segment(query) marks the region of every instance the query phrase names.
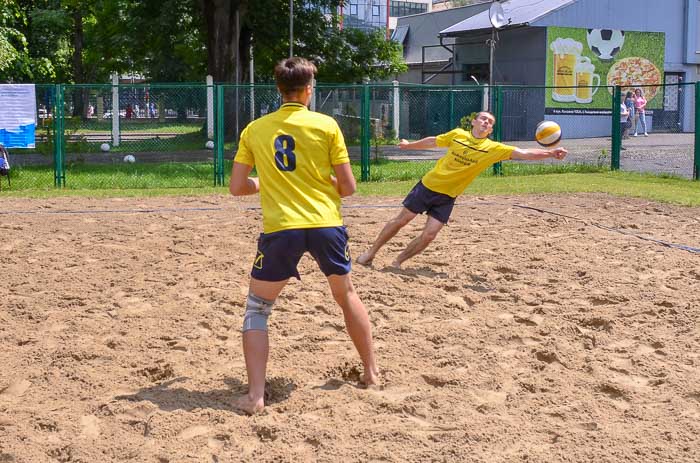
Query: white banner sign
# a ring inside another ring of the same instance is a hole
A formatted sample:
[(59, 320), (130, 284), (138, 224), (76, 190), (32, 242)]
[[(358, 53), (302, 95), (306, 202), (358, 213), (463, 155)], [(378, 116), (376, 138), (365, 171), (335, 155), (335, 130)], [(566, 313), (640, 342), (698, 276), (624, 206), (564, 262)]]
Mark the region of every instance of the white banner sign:
[(0, 84), (0, 144), (8, 148), (35, 148), (35, 130), (37, 121), (36, 114), (36, 96), (34, 84)]

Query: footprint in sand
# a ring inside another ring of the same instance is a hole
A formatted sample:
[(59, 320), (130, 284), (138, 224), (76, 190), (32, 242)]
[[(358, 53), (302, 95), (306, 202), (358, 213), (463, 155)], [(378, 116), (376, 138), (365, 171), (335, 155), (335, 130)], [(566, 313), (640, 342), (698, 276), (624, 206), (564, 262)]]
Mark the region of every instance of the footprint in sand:
[(223, 448), (229, 444), (231, 439), (229, 435), (220, 434), (213, 437), (207, 438), (207, 445), (212, 451), (217, 452), (223, 450)]
[(207, 435), (211, 430), (209, 427), (201, 425), (195, 425), (186, 428), (179, 433), (177, 437), (182, 440), (189, 440), (199, 436)]
[(0, 391), (0, 398), (14, 399), (20, 397), (30, 388), (32, 384), (30, 381), (23, 379), (17, 380), (11, 383), (5, 388)]
[(409, 415), (407, 418), (411, 424), (410, 431), (415, 432), (438, 432), (459, 431), (464, 429), (459, 426), (449, 426), (437, 424), (431, 422), (413, 415)]
[(471, 394), (475, 397), (477, 403), (476, 410), (482, 413), (486, 413), (504, 404), (508, 397), (508, 391), (479, 390), (472, 390)]
[(99, 420), (96, 416), (92, 415), (86, 415), (81, 417), (80, 422), (82, 429), (81, 434), (82, 437), (91, 438), (96, 438), (100, 435)]
[(613, 403), (616, 407), (622, 410), (630, 409), (630, 406), (628, 397), (628, 392), (616, 385), (608, 383), (605, 383), (600, 385), (596, 388), (598, 392), (605, 394)]
[(199, 331), (206, 335), (211, 335), (213, 331), (210, 324), (206, 322), (199, 322), (198, 327)]
[(153, 306), (149, 303), (137, 297), (126, 297), (120, 300), (116, 298), (115, 304), (118, 308), (118, 315), (125, 317), (139, 317), (153, 310)]

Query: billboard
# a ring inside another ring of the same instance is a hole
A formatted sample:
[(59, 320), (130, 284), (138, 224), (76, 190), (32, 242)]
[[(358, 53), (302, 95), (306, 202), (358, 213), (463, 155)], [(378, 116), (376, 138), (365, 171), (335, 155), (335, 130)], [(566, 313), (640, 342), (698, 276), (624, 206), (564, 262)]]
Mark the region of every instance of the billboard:
[(547, 27), (547, 47), (546, 84), (548, 88), (545, 93), (545, 114), (610, 114), (612, 87), (619, 84), (624, 92), (640, 86), (651, 85), (642, 89), (648, 102), (646, 110), (663, 109), (663, 88), (655, 86), (663, 83), (665, 34), (656, 32), (641, 32), (605, 29), (590, 29), (559, 27)]
[(0, 84), (0, 144), (7, 148), (35, 148), (36, 107), (35, 86), (31, 84)]

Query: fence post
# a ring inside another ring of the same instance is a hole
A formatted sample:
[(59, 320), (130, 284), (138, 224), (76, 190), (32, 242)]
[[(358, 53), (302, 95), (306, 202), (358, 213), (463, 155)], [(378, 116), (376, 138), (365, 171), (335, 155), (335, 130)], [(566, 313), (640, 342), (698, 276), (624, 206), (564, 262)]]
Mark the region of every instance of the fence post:
[(214, 162), (215, 171), (214, 186), (220, 186), (224, 185), (224, 98), (223, 85), (215, 85), (216, 93), (216, 115), (215, 119), (216, 127), (214, 140), (215, 144), (215, 164)]
[(120, 144), (119, 110), (120, 105), (119, 100), (119, 76), (116, 72), (112, 74), (112, 145), (117, 148)]
[(362, 87), (361, 114), (361, 181), (368, 181), (370, 176), (370, 168), (369, 164), (370, 158), (370, 134), (371, 130), (370, 111), (370, 88), (368, 82), (364, 81)]
[(491, 111), (493, 111), (493, 108), (491, 106), (491, 91), (490, 87), (486, 84), (482, 86), (482, 110)]
[(312, 111), (316, 111), (316, 103), (317, 83), (316, 78), (312, 79), (312, 93), (309, 108)]
[(449, 130), (453, 130), (456, 127), (454, 113), (454, 92), (455, 92), (454, 88), (450, 88), (452, 89), (449, 89)]
[(695, 83), (695, 124), (694, 128), (695, 134), (694, 159), (693, 180), (700, 180), (700, 135), (697, 133), (700, 129), (700, 81)]
[(612, 101), (611, 126), (612, 133), (611, 134), (611, 170), (620, 170), (621, 135), (621, 121), (620, 117), (621, 93), (621, 86), (615, 86), (614, 88)]
[[(500, 86), (491, 87), (492, 97), (492, 110), (496, 121), (493, 133), (493, 137), (494, 141), (501, 142), (502, 138), (502, 90)], [(503, 176), (502, 166), (502, 162), (498, 162), (493, 165), (493, 172), (495, 176)]]
[(394, 128), (396, 138), (399, 139), (401, 138), (399, 134), (400, 124), (400, 94), (399, 83), (396, 79), (392, 82), (393, 86), (393, 130)]
[(60, 187), (65, 186), (64, 157), (64, 101), (64, 89), (62, 84), (57, 84), (55, 87), (53, 119), (54, 131), (54, 187)]
[(207, 139), (212, 140), (214, 136), (214, 126), (215, 122), (214, 115), (214, 95), (213, 78), (210, 74), (206, 76), (207, 96)]

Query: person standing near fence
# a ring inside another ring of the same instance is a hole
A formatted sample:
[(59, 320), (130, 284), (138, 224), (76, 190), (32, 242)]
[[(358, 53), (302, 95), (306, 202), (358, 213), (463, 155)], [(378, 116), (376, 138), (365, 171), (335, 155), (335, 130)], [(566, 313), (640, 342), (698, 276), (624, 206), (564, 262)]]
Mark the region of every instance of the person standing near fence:
[[(275, 68), (275, 78), (283, 103), (280, 109), (250, 123), (242, 132), (231, 175), (230, 191), (233, 196), (250, 195), (260, 192), (264, 232), (259, 237), (257, 255), (253, 264), (243, 324), (243, 348), (249, 384), (248, 393), (236, 399), (235, 406), (249, 415), (259, 412), (264, 408), (264, 391), (269, 345), (267, 324), (274, 302), (291, 277), (301, 278), (296, 267), (303, 254), (309, 251), (327, 278), (333, 297), (342, 309), (347, 330), (364, 366), (361, 382), (365, 385), (377, 384), (379, 374), (375, 359), (368, 313), (352, 284), (348, 237), (340, 212), (341, 198), (352, 195), (356, 188), (343, 135), (334, 119), (307, 109), (314, 91), (312, 85), (316, 67), (306, 59), (294, 57), (280, 61)], [(254, 166), (259, 178), (248, 177)]]
[(622, 133), (622, 139), (626, 139), (629, 138), (629, 132), (632, 125), (632, 121), (634, 121), (635, 108), (634, 95), (633, 91), (628, 91), (625, 96), (624, 103), (627, 108), (628, 114), (629, 112), (628, 118), (629, 124), (625, 124)]
[(648, 136), (645, 114), (645, 110), (647, 102), (643, 95), (642, 89), (638, 87), (635, 91), (635, 96), (634, 100), (635, 104), (634, 125), (635, 130), (633, 136), (637, 137), (639, 132), (639, 125), (641, 124), (644, 137)]
[(548, 149), (522, 149), (496, 142), (487, 138), (493, 130), (495, 118), (490, 112), (482, 111), (473, 119), (471, 132), (458, 128), (435, 137), (428, 137), (411, 143), (403, 139), (399, 143), (400, 149), (428, 149), (438, 147), (448, 147), (447, 153), (437, 161), (435, 167), (424, 176), (407, 195), (403, 202), (403, 207), (397, 216), (388, 222), (381, 231), (369, 250), (358, 257), (357, 262), (363, 265), (370, 265), (379, 250), (384, 245), (419, 214), (425, 213), (429, 216), (420, 235), (410, 242), (390, 265), (399, 269), (403, 262), (423, 251), (436, 237), (438, 233), (448, 221), (456, 199), (481, 172), (495, 163), (510, 159), (518, 160), (563, 159), (567, 153), (566, 149), (559, 147)]
[(630, 113), (627, 107), (624, 102), (620, 102), (620, 148), (622, 150), (627, 150), (622, 144), (622, 140), (626, 131), (631, 127), (631, 122), (629, 117)]

